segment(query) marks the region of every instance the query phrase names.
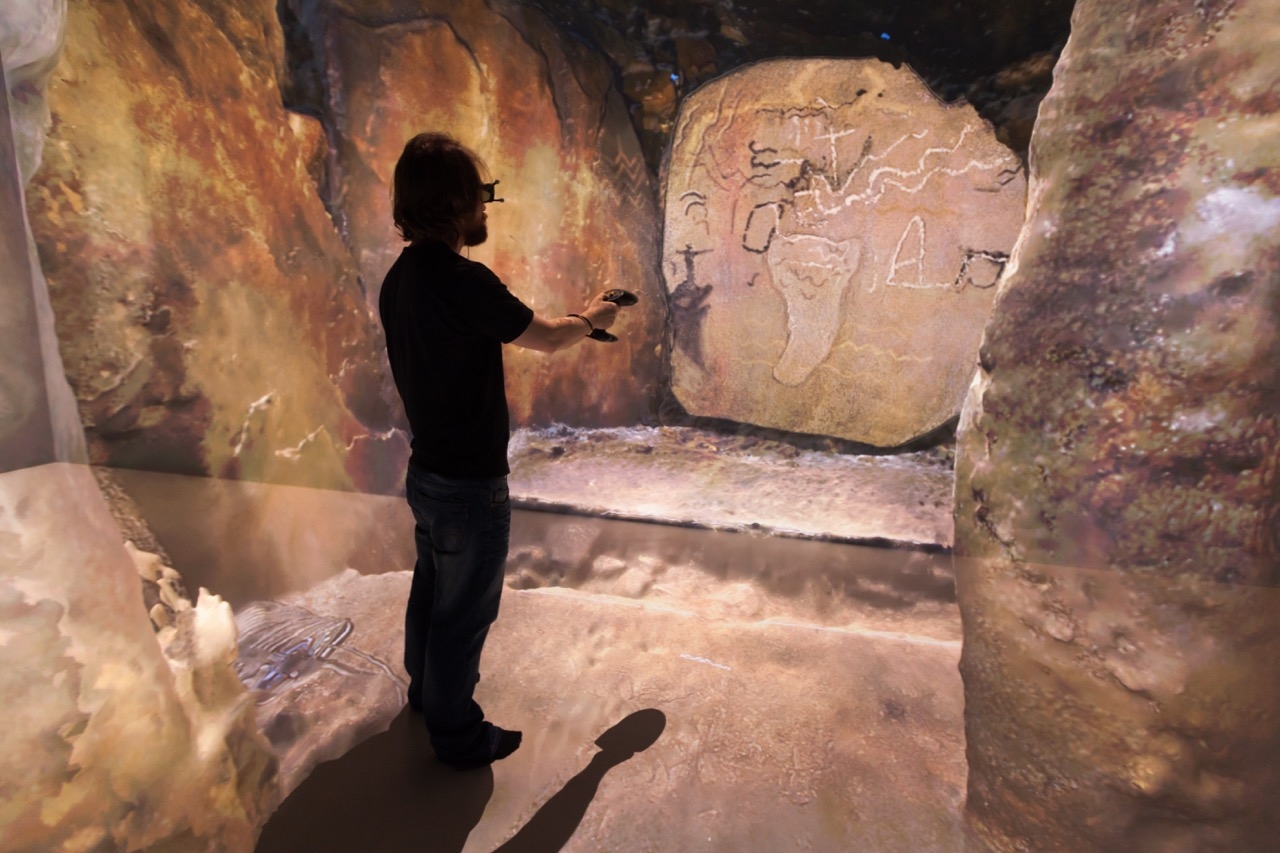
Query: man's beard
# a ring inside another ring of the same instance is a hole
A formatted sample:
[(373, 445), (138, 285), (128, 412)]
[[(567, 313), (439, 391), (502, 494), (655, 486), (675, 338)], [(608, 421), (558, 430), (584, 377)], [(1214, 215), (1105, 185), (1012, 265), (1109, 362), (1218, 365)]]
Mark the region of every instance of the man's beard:
[(468, 247), (480, 245), (486, 241), (488, 235), (486, 222), (482, 219), (478, 219), (467, 226), (463, 233), (463, 245)]

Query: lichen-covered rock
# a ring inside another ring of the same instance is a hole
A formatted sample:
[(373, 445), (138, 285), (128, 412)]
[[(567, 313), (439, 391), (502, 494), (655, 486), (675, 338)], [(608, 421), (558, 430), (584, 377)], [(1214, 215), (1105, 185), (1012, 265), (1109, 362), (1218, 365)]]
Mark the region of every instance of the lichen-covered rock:
[(90, 441), (90, 458), (96, 463), (336, 488), (395, 489), (406, 453), (403, 438), (385, 433), (391, 424), (377, 326), (361, 290), (354, 267), (311, 177), (318, 134), (305, 120), (285, 114), (278, 83), (283, 44), (274, 5), (253, 0), (107, 3), (71, 0), (64, 54), (48, 88), (54, 123), (28, 197), (32, 223), (54, 304), (62, 355)]
[(689, 413), (888, 446), (901, 445), (943, 424), (957, 413), (974, 369), (977, 347), (1005, 262), (1022, 222), (1025, 184), (1019, 159), (997, 142), (989, 126), (965, 105), (943, 105), (912, 72), (873, 60), (784, 60), (758, 64), (708, 84), (685, 100), (667, 168), (663, 268), (673, 316), (673, 392)]
[(1271, 850), (1280, 831), (1280, 592), (1280, 133), (1280, 4), (1275, 1), (1121, 3), (1081, 0), (1052, 91), (1043, 103), (1032, 143), (1029, 215), (981, 351), (982, 367), (961, 420), (956, 489), (957, 582), (963, 615), (970, 825), (978, 847), (993, 850)]
[(58, 463), (0, 474), (0, 619), (5, 639), (0, 645), (0, 725), (5, 735), (0, 755), (0, 848), (7, 850), (250, 850), (259, 826), (278, 801), (275, 759), (258, 729), (251, 700), (234, 673), (236, 627), (229, 606), (205, 592), (157, 634), (149, 623), (138, 589), (137, 573), (87, 466)]
[(649, 417), (658, 373), (662, 302), (657, 284), (655, 195), (627, 114), (605, 62), (551, 26), (540, 13), (508, 3), (336, 0), (300, 17), (327, 69), (329, 118), (337, 144), (338, 196), (362, 278), (372, 298), (404, 243), (395, 232), (390, 211), (390, 183), (394, 165), (409, 137), (426, 130), (448, 131), (481, 155), (506, 202), (488, 206), (490, 241), (469, 254), (488, 265), (533, 309), (553, 316), (580, 309), (592, 294), (612, 287), (637, 292), (641, 303), (625, 311), (615, 330), (622, 341), (611, 345), (585, 344), (552, 358), (511, 347), (507, 352), (508, 395), (513, 419), (521, 425), (556, 421), (595, 426), (634, 423)]

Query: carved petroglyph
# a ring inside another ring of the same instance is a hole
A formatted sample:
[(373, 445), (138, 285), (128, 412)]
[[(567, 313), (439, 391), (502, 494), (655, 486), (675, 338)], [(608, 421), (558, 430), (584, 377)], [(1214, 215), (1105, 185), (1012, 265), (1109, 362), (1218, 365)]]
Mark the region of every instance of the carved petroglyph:
[(793, 386), (801, 384), (819, 364), (826, 360), (835, 341), (841, 318), (840, 303), (857, 269), (861, 246), (855, 243), (837, 243), (816, 235), (785, 236), (777, 241), (771, 264), (773, 273), (771, 278), (785, 300), (787, 312), (787, 344), (773, 371), (774, 378), (783, 384)]
[(884, 444), (902, 443), (953, 416), (968, 382), (981, 329), (1021, 220), (1025, 184), (1020, 164), (969, 107), (942, 105), (912, 73), (871, 60), (787, 60), (757, 64), (703, 87), (684, 101), (667, 171), (664, 268), (674, 324), (672, 371), (675, 394), (691, 413)]
[(887, 286), (923, 289), (934, 288), (959, 291), (968, 286), (983, 288), (993, 287), (1002, 272), (1009, 256), (1007, 252), (995, 252), (970, 249), (964, 249), (960, 269), (953, 280), (925, 282), (926, 227), (923, 217), (915, 216), (908, 222), (893, 254), (885, 282)]
[(328, 669), (345, 676), (389, 680), (399, 697), (403, 698), (406, 686), (402, 677), (391, 670), (386, 663), (346, 643), (354, 628), (350, 619), (320, 616), (300, 607), (273, 601), (251, 603), (235, 616), (239, 634), (239, 656), (234, 667), (242, 682), (252, 691), (259, 706), (272, 703), (321, 669)]

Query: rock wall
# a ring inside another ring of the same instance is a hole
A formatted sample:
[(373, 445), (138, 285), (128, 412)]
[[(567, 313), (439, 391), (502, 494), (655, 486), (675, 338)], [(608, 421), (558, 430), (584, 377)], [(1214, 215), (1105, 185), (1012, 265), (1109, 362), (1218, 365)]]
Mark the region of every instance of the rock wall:
[(667, 167), (663, 265), (672, 317), (672, 391), (688, 413), (892, 447), (903, 444), (943, 424), (958, 412), (974, 368), (974, 356), (1008, 255), (1022, 222), (1026, 186), (1020, 162), (969, 107), (943, 105), (912, 72), (874, 60), (779, 60), (751, 66), (708, 84), (684, 100)]
[(55, 461), (84, 461), (84, 436), (58, 353), (48, 290), (36, 256), (25, 208), (24, 183), (37, 164), (48, 117), (43, 90), (59, 48), (62, 20), (58, 4), (50, 2), (6, 6), (0, 13), (0, 138), (0, 299), (7, 308), (0, 316), (0, 442), (0, 472)]
[(680, 100), (704, 82), (752, 62), (780, 57), (873, 57), (915, 69), (932, 89), (949, 102), (964, 97), (995, 125), (999, 139), (1024, 158), (1036, 105), (1049, 87), (1051, 67), (1067, 37), (1072, 0), (1038, 0), (1034, 3), (1011, 3), (1006, 0), (919, 0), (908, 5), (892, 0), (809, 0), (800, 7), (775, 0), (560, 0), (526, 0), (544, 10), (560, 25), (599, 47), (617, 71), (649, 164), (656, 173), (670, 141)]
[(1032, 140), (1029, 215), (980, 353), (982, 367), (961, 420), (956, 487), (957, 582), (963, 617), (970, 826), (978, 850), (1271, 850), (1280, 828), (1280, 669), (1280, 358), (1280, 52), (1280, 4), (1276, 0), (1109, 2), (1082, 0)]
[(284, 111), (278, 82), (283, 60), (281, 32), (273, 3), (251, 0), (99, 3), (73, 0), (68, 4), (65, 52), (48, 88), (53, 125), (28, 196), (32, 224), (53, 301), (62, 355), (89, 439), (93, 463), (339, 488), (394, 490), (408, 449), (403, 437), (387, 432), (392, 424), (378, 330), (346, 248), (319, 197), (310, 169), (325, 147), (319, 123)]
[(207, 593), (156, 635), (144, 609), (137, 572), (88, 466), (52, 464), (0, 474), (0, 623), (5, 640), (0, 646), (0, 718), (5, 746), (0, 752), (0, 848), (7, 850), (129, 850), (222, 851), (251, 849), (259, 827), (278, 800), (275, 757), (256, 724), (253, 703), (233, 672), (237, 635), (229, 606)]
[[(0, 398), (4, 401), (0, 413), (0, 472), (55, 461), (52, 426), (44, 378), (44, 368), (34, 298), (33, 279), (17, 154), (10, 128), (8, 97), (0, 98), (0, 295), (7, 307), (0, 317)], [(0, 82), (6, 82), (5, 76), (0, 72)]]
[(406, 140), (420, 131), (435, 129), (453, 134), (483, 157), (505, 203), (488, 206), (490, 241), (469, 254), (489, 265), (531, 308), (554, 317), (581, 308), (593, 293), (616, 286), (637, 292), (642, 301), (617, 324), (621, 343), (605, 346), (589, 343), (551, 358), (511, 347), (506, 351), (509, 405), (516, 424), (622, 425), (648, 419), (656, 380), (663, 305), (657, 283), (655, 196), (632, 128), (605, 62), (553, 28), (541, 14), (509, 3), (334, 0), (330, 2), (292, 4), (317, 66), (324, 69), (322, 108), (334, 142), (332, 207), (338, 208), (371, 300), (403, 244), (393, 228), (390, 207), (390, 177)]

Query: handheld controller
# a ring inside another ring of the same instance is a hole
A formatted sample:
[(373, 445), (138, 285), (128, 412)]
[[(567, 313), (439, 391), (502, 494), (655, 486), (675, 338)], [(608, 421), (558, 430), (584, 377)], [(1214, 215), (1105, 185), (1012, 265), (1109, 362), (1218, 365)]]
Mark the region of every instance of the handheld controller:
[[(610, 289), (604, 293), (602, 298), (606, 301), (612, 302), (620, 307), (635, 305), (638, 301), (638, 297), (632, 292), (622, 289)], [(618, 337), (603, 329), (595, 329), (587, 336), (595, 340), (603, 342), (618, 342)]]

